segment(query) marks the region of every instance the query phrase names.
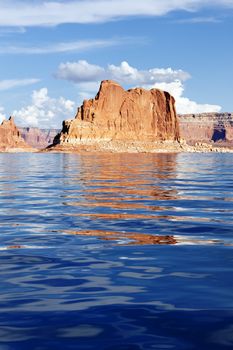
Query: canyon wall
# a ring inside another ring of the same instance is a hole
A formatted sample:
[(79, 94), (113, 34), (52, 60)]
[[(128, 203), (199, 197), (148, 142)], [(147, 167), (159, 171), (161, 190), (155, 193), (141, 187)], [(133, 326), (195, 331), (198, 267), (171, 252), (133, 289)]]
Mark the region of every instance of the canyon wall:
[(60, 131), (59, 129), (41, 129), (34, 127), (20, 127), (19, 130), (23, 139), (24, 139), (26, 143), (32, 147), (39, 149), (42, 149), (47, 147), (51, 144), (52, 144), (55, 137)]
[(180, 135), (182, 139), (186, 140), (186, 142), (190, 144), (194, 144), (198, 142), (211, 143), (220, 143), (228, 145), (233, 145), (233, 113), (204, 113), (202, 114), (193, 114), (179, 115)]
[(100, 142), (119, 141), (123, 142), (134, 141), (140, 142), (171, 141), (175, 141), (179, 139), (179, 129), (178, 120), (175, 109), (175, 100), (170, 94), (157, 89), (147, 90), (140, 88), (133, 89), (126, 91), (118, 84), (112, 81), (102, 81), (99, 91), (94, 99), (85, 100), (82, 105), (78, 110), (76, 117), (72, 120), (64, 121), (61, 133), (56, 136), (55, 144), (76, 146), (90, 142)]

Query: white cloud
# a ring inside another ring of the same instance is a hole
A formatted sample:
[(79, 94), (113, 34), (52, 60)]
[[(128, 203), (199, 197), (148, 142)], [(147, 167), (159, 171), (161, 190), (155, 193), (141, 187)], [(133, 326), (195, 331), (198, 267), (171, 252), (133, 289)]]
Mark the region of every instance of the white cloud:
[(97, 81), (95, 82), (86, 82), (80, 83), (76, 86), (78, 86), (78, 100), (81, 105), (84, 99), (90, 99), (94, 97), (99, 88), (100, 82), (101, 81)]
[(90, 82), (90, 81), (102, 79), (102, 78), (105, 74), (105, 69), (97, 65), (89, 64), (87, 61), (83, 60), (79, 60), (81, 61), (73, 62), (61, 63), (58, 69), (58, 71), (55, 75), (57, 78), (71, 81), (76, 82)]
[(90, 64), (86, 61), (80, 61), (76, 62), (68, 62), (60, 65), (56, 74), (56, 78), (65, 79), (76, 83), (79, 89), (79, 98), (85, 99), (89, 98), (97, 92), (100, 81), (106, 79), (113, 79), (125, 86), (129, 86), (133, 87), (137, 86), (141, 86), (146, 89), (157, 88), (170, 92), (175, 97), (177, 110), (179, 114), (192, 113), (218, 112), (222, 109), (219, 105), (199, 104), (191, 100), (184, 96), (184, 82), (191, 77), (188, 73), (182, 70), (174, 70), (171, 68), (154, 68), (146, 70), (139, 70), (136, 68), (131, 66), (125, 61), (118, 66), (114, 65), (109, 65), (105, 68), (97, 65)]
[(42, 89), (33, 91), (31, 99), (31, 104), (19, 110), (15, 110), (12, 114), (16, 119), (18, 124), (29, 126), (33, 126), (42, 128), (44, 127), (48, 128), (61, 127), (61, 122), (65, 119), (69, 119), (73, 117), (75, 109), (75, 104), (73, 101), (65, 99), (64, 97), (60, 97), (56, 99), (49, 96), (47, 87)]
[(40, 80), (41, 79), (36, 79), (32, 78), (34, 79), (14, 79), (4, 80), (0, 81), (0, 91), (8, 90), (14, 88), (26, 86), (38, 83)]
[(0, 27), (0, 37), (3, 36), (7, 36), (13, 34), (22, 34), (26, 33), (26, 29), (23, 27)]
[(115, 39), (97, 40), (83, 40), (72, 42), (63, 42), (54, 44), (50, 44), (42, 46), (14, 46), (10, 45), (6, 46), (2, 45), (0, 48), (0, 55), (9, 54), (27, 54), (31, 55), (40, 54), (51, 54), (56, 53), (75, 52), (79, 52), (86, 51), (91, 49), (95, 49), (113, 46), (121, 45), (125, 43), (128, 43), (132, 40), (129, 38), (113, 38)]
[(1, 125), (2, 121), (6, 119), (6, 116), (4, 112), (4, 108), (0, 106), (0, 123)]
[(108, 79), (118, 80), (117, 81), (123, 84), (140, 84), (138, 85), (152, 84), (156, 82), (170, 82), (177, 79), (184, 81), (191, 77), (188, 73), (181, 70), (173, 70), (170, 68), (155, 68), (147, 70), (139, 70), (131, 66), (124, 60), (119, 66), (109, 65), (105, 68), (100, 66), (91, 64), (86, 61), (78, 61), (76, 62), (69, 62), (60, 64), (57, 72), (55, 75), (57, 78), (71, 81), (77, 83), (94, 82), (99, 80)]
[(214, 17), (191, 17), (193, 18), (188, 18), (177, 20), (176, 19), (175, 23), (186, 24), (198, 24), (211, 23), (215, 24), (216, 23), (220, 23), (223, 21), (219, 19)]
[(160, 89), (168, 92), (175, 97), (177, 113), (182, 114), (192, 114), (199, 113), (216, 112), (220, 112), (221, 110), (221, 106), (217, 105), (205, 104), (198, 104), (197, 102), (193, 101), (188, 98), (183, 96), (184, 91), (184, 87), (181, 81), (177, 80), (176, 81), (169, 83), (159, 83), (155, 84), (151, 87)]
[(119, 65), (121, 66), (109, 65), (106, 70), (106, 75), (109, 75), (110, 79), (113, 79), (118, 81), (124, 83), (128, 82), (128, 84), (135, 84), (136, 82), (140, 84), (144, 82), (145, 78), (145, 72), (139, 70), (135, 68), (130, 66), (126, 61), (124, 61)]
[(54, 26), (65, 23), (95, 23), (121, 19), (126, 17), (139, 16), (162, 16), (174, 11), (197, 11), (202, 8), (209, 7), (233, 8), (233, 0), (146, 0), (142, 1), (124, 0), (55, 0), (43, 0), (31, 1), (27, 0), (23, 1), (19, 0), (0, 0), (0, 20), (1, 26), (10, 26), (14, 27), (21, 26)]
[(173, 70), (170, 68), (154, 68), (147, 70), (149, 71), (141, 70), (141, 71), (136, 68), (132, 67), (125, 61), (118, 66), (113, 65), (109, 65), (106, 71), (107, 76), (111, 76), (111, 79), (115, 79), (122, 83), (129, 84), (151, 84), (155, 82), (162, 81), (170, 82), (175, 79), (179, 79), (184, 81), (191, 77), (188, 73), (181, 70)]

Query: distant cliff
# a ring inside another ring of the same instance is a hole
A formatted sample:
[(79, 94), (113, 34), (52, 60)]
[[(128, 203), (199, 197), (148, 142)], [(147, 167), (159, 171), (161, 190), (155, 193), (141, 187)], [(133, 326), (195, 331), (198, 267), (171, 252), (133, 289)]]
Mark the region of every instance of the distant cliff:
[(14, 122), (14, 120), (11, 116), (8, 120), (4, 120), (0, 126), (0, 151), (7, 151), (23, 149), (26, 150), (30, 150), (30, 147), (29, 147), (21, 136), (19, 131)]
[(193, 114), (179, 115), (180, 133), (181, 138), (187, 141), (187, 143), (194, 144), (198, 142), (213, 143), (221, 143), (227, 145), (233, 145), (233, 113), (206, 113), (202, 114)]
[(19, 130), (21, 134), (21, 135), (26, 142), (28, 144), (32, 147), (34, 147), (38, 149), (42, 149), (45, 148), (51, 144), (52, 144), (55, 137), (60, 131), (60, 129), (41, 129), (33, 127), (23, 127), (25, 128), (20, 127)]
[(175, 141), (179, 139), (179, 130), (178, 121), (175, 109), (175, 100), (170, 94), (157, 89), (147, 90), (140, 88), (133, 89), (126, 91), (118, 84), (112, 81), (102, 81), (99, 91), (94, 99), (84, 101), (82, 106), (78, 110), (76, 117), (72, 120), (64, 121), (62, 131), (56, 138), (55, 143), (62, 145), (69, 145), (76, 146), (91, 142), (104, 142), (119, 141), (123, 144), (130, 141), (142, 142), (171, 141)]

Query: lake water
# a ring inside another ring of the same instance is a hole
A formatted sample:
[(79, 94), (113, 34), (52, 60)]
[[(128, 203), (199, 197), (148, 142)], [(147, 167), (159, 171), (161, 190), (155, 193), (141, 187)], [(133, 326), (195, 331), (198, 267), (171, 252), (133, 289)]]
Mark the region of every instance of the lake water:
[(0, 350), (51, 349), (145, 350), (156, 349), (214, 349), (229, 349), (233, 347), (233, 159), (232, 154), (154, 154), (116, 155), (92, 154), (82, 155), (60, 154), (0, 154)]

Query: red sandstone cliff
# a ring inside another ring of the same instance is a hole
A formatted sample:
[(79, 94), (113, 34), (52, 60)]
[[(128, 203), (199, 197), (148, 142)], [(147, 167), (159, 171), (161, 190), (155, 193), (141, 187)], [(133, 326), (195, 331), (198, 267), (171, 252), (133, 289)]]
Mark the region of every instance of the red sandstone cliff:
[(179, 139), (179, 130), (178, 121), (175, 109), (175, 100), (170, 94), (157, 89), (153, 89), (149, 91), (139, 88), (133, 89), (126, 91), (118, 84), (112, 81), (106, 81), (102, 82), (98, 93), (94, 99), (84, 101), (82, 106), (78, 110), (76, 117), (72, 120), (64, 121), (62, 132), (56, 136), (55, 143), (62, 145), (69, 145), (76, 146), (90, 142), (114, 141), (129, 142), (127, 141), (153, 142), (166, 140), (175, 141)]
[(9, 120), (4, 120), (0, 126), (0, 151), (8, 151), (14, 149), (24, 149), (26, 150), (31, 148), (25, 143), (25, 142), (21, 136), (19, 131), (16, 126), (12, 117), (10, 117)]

